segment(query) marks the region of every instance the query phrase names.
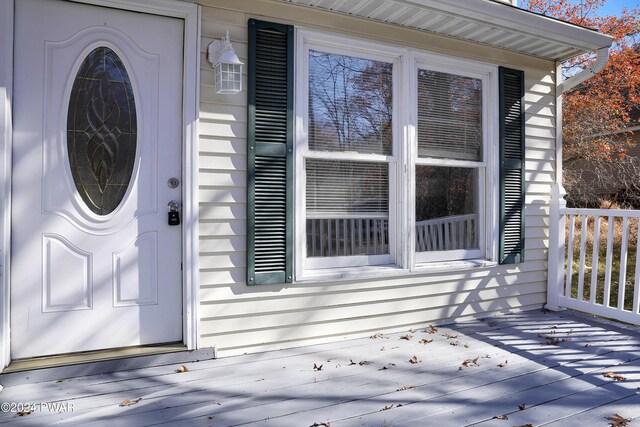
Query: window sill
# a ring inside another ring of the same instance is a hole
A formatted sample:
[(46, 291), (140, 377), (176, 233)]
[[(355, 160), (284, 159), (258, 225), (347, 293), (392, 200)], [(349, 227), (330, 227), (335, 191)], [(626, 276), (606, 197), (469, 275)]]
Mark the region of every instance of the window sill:
[(498, 262), (482, 259), (468, 259), (470, 260), (448, 261), (443, 261), (426, 263), (418, 263), (412, 271), (415, 272), (444, 272), (462, 270), (476, 268), (489, 268), (498, 266)]
[(399, 276), (408, 274), (408, 270), (399, 267), (395, 265), (384, 265), (380, 266), (353, 267), (326, 269), (317, 269), (305, 271), (301, 277), (297, 277), (296, 282), (313, 282), (337, 280), (364, 279), (375, 277), (388, 277)]
[(479, 268), (489, 268), (498, 266), (498, 262), (481, 259), (471, 259), (462, 261), (433, 262), (429, 263), (420, 263), (410, 270), (393, 265), (344, 268), (324, 269), (306, 270), (304, 274), (296, 279), (296, 283), (313, 282), (321, 282), (345, 280), (362, 279), (388, 277), (390, 278), (404, 276), (428, 273), (453, 272), (463, 270)]

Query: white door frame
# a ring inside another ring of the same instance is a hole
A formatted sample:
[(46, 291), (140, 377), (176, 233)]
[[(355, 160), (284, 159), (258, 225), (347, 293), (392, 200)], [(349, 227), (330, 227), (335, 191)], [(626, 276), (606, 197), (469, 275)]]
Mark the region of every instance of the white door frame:
[[(198, 262), (198, 134), (200, 42), (200, 6), (178, 0), (70, 0), (76, 2), (184, 19), (183, 114), (182, 197), (183, 203), (182, 220), (183, 302), (183, 342), (189, 350), (198, 348), (198, 291), (199, 287)], [(12, 112), (14, 17), (14, 2), (20, 0), (0, 1), (0, 26), (3, 30), (0, 41), (0, 68), (0, 371), (10, 363), (10, 278), (11, 234), (12, 126), (11, 122)]]

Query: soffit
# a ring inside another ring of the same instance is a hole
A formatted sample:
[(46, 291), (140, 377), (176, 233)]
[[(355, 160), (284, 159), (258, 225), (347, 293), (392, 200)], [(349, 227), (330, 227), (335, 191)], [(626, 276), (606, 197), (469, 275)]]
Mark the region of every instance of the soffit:
[(492, 0), (278, 0), (289, 3), (321, 9), (428, 32), (483, 44), (548, 60), (561, 61), (611, 45), (613, 38), (593, 30), (537, 14)]

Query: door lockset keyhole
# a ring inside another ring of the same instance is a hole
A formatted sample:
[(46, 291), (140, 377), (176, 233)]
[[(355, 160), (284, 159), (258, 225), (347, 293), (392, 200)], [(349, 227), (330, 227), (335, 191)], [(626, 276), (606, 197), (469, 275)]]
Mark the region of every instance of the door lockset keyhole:
[(171, 226), (175, 226), (180, 225), (179, 207), (179, 203), (177, 201), (173, 200), (168, 203), (169, 212), (168, 213), (168, 225)]

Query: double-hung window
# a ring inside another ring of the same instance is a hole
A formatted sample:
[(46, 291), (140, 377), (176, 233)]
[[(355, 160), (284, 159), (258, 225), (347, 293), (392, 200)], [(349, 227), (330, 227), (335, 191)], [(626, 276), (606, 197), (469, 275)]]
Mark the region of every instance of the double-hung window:
[(521, 71), (419, 51), (298, 29), (295, 44), (293, 26), (250, 20), (248, 135), (248, 284), (269, 284), (290, 282), (308, 277), (346, 277), (364, 270), (372, 272), (418, 269), (431, 264), (448, 269), (455, 260), (468, 267), (470, 260), (510, 263), (523, 261), (524, 235), (524, 75)]
[(488, 184), (492, 179), (488, 168), (490, 152), (487, 148), (489, 130), (488, 115), (489, 75), (449, 66), (443, 68), (432, 56), (430, 60), (418, 61), (415, 73), (417, 81), (416, 99), (417, 111), (414, 185), (415, 215), (415, 259), (416, 263), (450, 260), (460, 260), (484, 257), (486, 253), (485, 237), (487, 233), (487, 220), (492, 209), (487, 209)]
[(395, 263), (396, 242), (395, 221), (397, 156), (395, 152), (394, 71), (394, 60), (362, 51), (308, 43), (304, 47), (303, 77), (299, 81), (298, 111), (302, 120), (296, 143), (298, 162), (297, 184), (299, 197), (297, 219), (301, 265), (303, 269), (314, 269), (338, 267), (354, 267)]

